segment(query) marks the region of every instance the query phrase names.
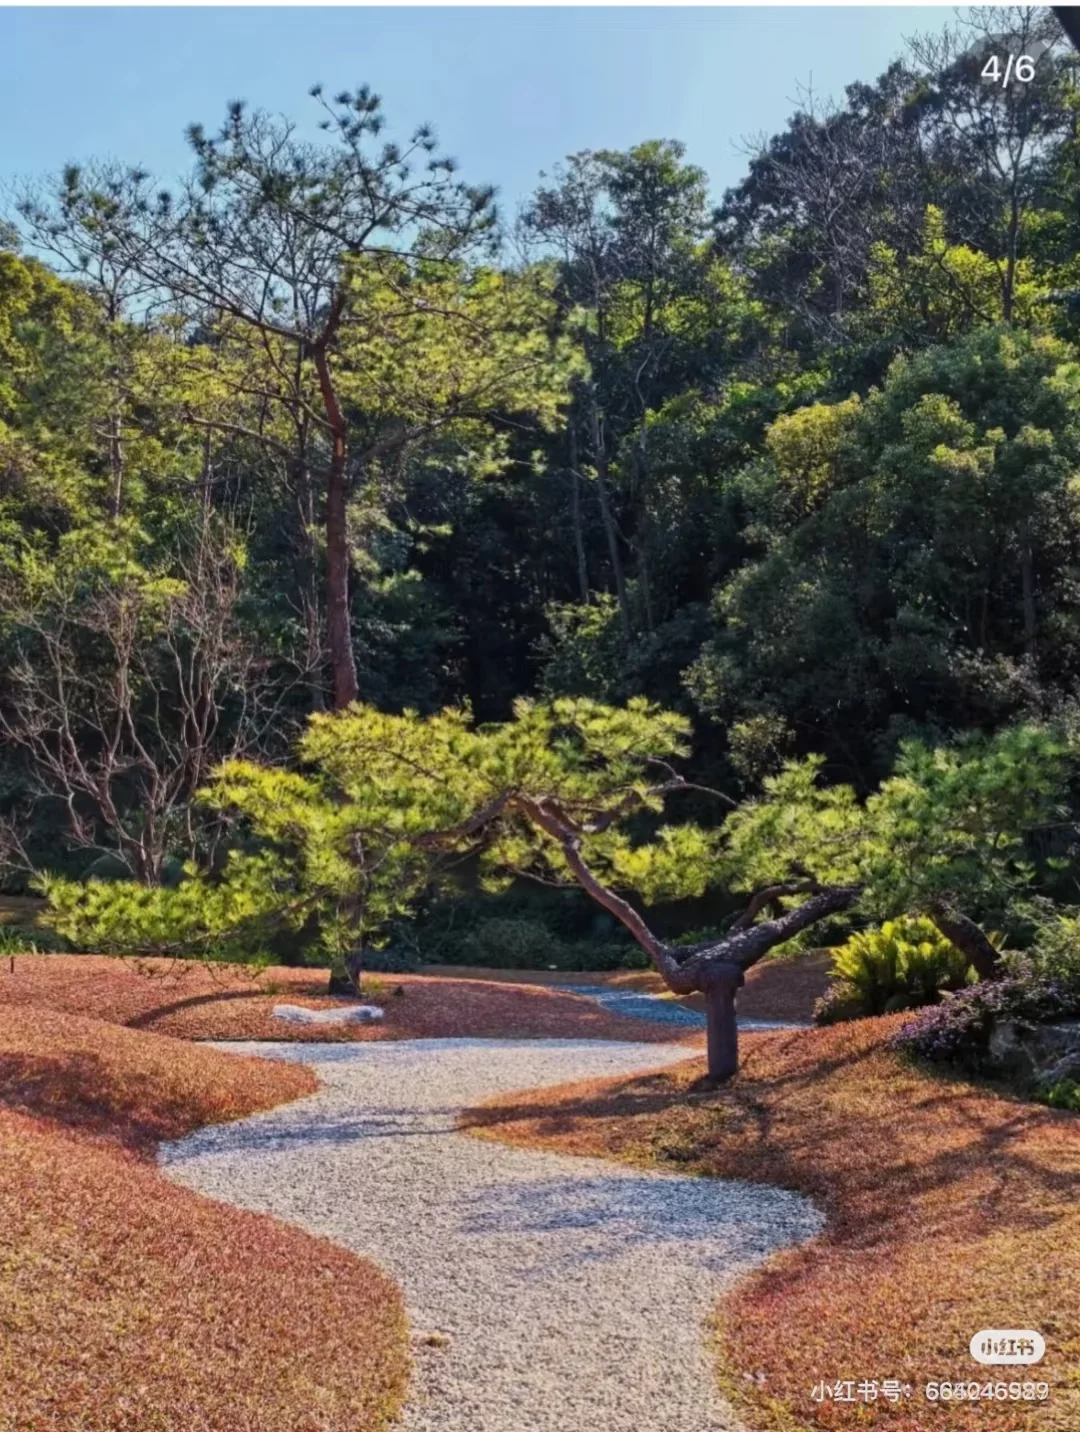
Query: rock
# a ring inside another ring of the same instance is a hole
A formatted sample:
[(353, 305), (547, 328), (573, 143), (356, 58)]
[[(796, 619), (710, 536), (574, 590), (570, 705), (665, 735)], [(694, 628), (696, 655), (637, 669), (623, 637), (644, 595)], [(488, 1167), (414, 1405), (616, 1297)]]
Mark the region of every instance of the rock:
[(421, 1331), (414, 1334), (414, 1342), (419, 1346), (435, 1348), (445, 1348), (450, 1346), (452, 1340), (449, 1335), (441, 1331), (433, 1330), (431, 1331)]
[(1080, 1071), (1080, 1020), (1067, 1020), (1033, 1025), (1015, 1021), (996, 1022), (990, 1033), (988, 1044), (988, 1058), (993, 1067), (1037, 1088), (1050, 1086), (1067, 1078), (1076, 1078)]
[(322, 1009), (312, 1009), (302, 1006), (285, 1004), (273, 1006), (273, 1017), (291, 1022), (328, 1024), (363, 1023), (377, 1022), (383, 1018), (383, 1009), (370, 1005), (360, 1005)]
[(1023, 1045), (1019, 1035), (1020, 1025), (1010, 1021), (994, 1023), (990, 1033), (987, 1049), (988, 1057), (994, 1065), (1005, 1068), (1010, 1068), (1025, 1061)]

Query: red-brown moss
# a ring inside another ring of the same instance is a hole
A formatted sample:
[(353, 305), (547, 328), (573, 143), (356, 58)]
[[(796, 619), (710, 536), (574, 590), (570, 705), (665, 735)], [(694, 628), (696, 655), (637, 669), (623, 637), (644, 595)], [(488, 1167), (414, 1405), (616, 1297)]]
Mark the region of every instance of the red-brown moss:
[[(743, 1071), (722, 1091), (695, 1091), (704, 1068), (698, 1060), (650, 1075), (511, 1096), (469, 1113), (465, 1122), (484, 1135), (529, 1145), (776, 1184), (812, 1194), (828, 1212), (828, 1228), (821, 1239), (773, 1259), (726, 1298), (719, 1311), (719, 1342), (724, 1385), (740, 1399), (754, 1388), (746, 1413), (751, 1425), (768, 1429), (886, 1427), (892, 1432), (962, 1432), (985, 1425), (999, 1432), (1074, 1432), (1080, 1418), (1080, 1120), (908, 1066), (882, 1044), (903, 1016), (801, 1032), (744, 1036)], [(930, 1379), (1012, 1381), (1034, 1374), (1053, 1385), (1048, 1404), (930, 1405), (920, 1396), (903, 1403), (816, 1404), (809, 1395), (818, 1379), (900, 1378), (920, 1387)], [(1035, 1327), (1045, 1335), (1049, 1352), (1037, 1369), (979, 1369), (966, 1351), (971, 1334), (983, 1327)]]
[(289, 1040), (337, 1042), (434, 1037), (596, 1038), (668, 1042), (681, 1032), (658, 1023), (625, 1019), (607, 1012), (589, 999), (548, 988), (481, 980), (404, 975), (377, 975), (366, 980), (386, 1017), (377, 1025), (295, 1025), (272, 1017), (273, 1005), (285, 1002), (325, 1007), (346, 1002), (325, 995), (327, 972), (284, 967), (268, 969), (256, 978), (240, 967), (189, 961), (139, 961), (91, 955), (19, 955), (12, 973), (7, 962), (0, 963), (0, 1006), (32, 1006), (73, 1013), (192, 1040)]
[(9, 1432), (381, 1432), (401, 1402), (408, 1370), (405, 1315), (398, 1288), (370, 1262), (270, 1219), (212, 1202), (167, 1181), (149, 1157), (157, 1139), (182, 1135), (206, 1122), (234, 1118), (310, 1092), (318, 1083), (303, 1066), (244, 1058), (86, 1018), (25, 1007), (0, 1010), (0, 1430)]

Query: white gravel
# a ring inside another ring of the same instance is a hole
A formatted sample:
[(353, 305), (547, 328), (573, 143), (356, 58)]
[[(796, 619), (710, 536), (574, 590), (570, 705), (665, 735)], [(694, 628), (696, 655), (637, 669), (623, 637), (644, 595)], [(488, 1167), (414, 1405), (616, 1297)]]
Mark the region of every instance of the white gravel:
[(456, 1111), (497, 1093), (649, 1068), (687, 1058), (685, 1046), (575, 1041), (446, 1040), (345, 1045), (227, 1044), (216, 1047), (302, 1061), (315, 1070), (326, 1087), (302, 1101), (163, 1146), (161, 1158), (170, 1177), (205, 1194), (277, 1216), (370, 1257), (402, 1284), (414, 1332), (415, 1368), (402, 1426), (410, 1432), (736, 1432), (741, 1423), (716, 1393), (706, 1323), (723, 1288), (777, 1248), (816, 1235), (823, 1220), (808, 1199), (764, 1186), (638, 1171), (625, 1165), (512, 1148), (455, 1131)]

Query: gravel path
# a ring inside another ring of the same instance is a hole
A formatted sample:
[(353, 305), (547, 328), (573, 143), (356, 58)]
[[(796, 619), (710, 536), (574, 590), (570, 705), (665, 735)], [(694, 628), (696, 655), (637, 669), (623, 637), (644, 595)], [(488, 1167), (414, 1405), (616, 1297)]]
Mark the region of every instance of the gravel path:
[(706, 1322), (724, 1285), (779, 1247), (815, 1235), (822, 1219), (807, 1199), (769, 1187), (639, 1171), (624, 1165), (511, 1148), (455, 1131), (456, 1111), (496, 1093), (623, 1073), (686, 1059), (685, 1047), (587, 1041), (428, 1040), (344, 1045), (227, 1044), (218, 1047), (304, 1061), (316, 1070), (325, 1087), (305, 1100), (164, 1146), (161, 1157), (169, 1176), (206, 1194), (283, 1218), (374, 1259), (402, 1283), (414, 1331), (415, 1369), (403, 1425), (407, 1432), (736, 1432), (741, 1423), (715, 1393)]
[[(572, 984), (556, 986), (562, 992), (579, 994), (594, 1000), (612, 1013), (625, 1017), (704, 1029), (707, 1023), (705, 1015), (680, 1004), (675, 1000), (659, 995), (641, 991), (613, 989), (605, 985)], [(784, 1021), (738, 1018), (738, 1028), (743, 1031), (799, 1028), (805, 1025)]]

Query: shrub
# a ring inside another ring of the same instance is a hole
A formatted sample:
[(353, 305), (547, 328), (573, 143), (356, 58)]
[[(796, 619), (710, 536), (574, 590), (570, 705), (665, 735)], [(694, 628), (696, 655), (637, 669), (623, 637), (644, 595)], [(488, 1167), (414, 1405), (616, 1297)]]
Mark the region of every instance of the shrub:
[(420, 966), (420, 961), (415, 954), (399, 945), (392, 944), (382, 948), (370, 947), (364, 950), (362, 956), (363, 969), (381, 973), (414, 973)]
[(1040, 1101), (1046, 1104), (1050, 1107), (1080, 1113), (1080, 1084), (1071, 1079), (1066, 1079), (1054, 1084), (1044, 1091), (1039, 1097)]
[(448, 963), (475, 965), (496, 969), (556, 969), (566, 971), (600, 971), (649, 968), (650, 961), (644, 951), (628, 941), (591, 939), (563, 940), (540, 921), (526, 919), (493, 917), (478, 921), (470, 931), (443, 951)]
[(854, 987), (842, 982), (834, 982), (815, 1003), (813, 1013), (814, 1021), (822, 1026), (863, 1017), (865, 1012), (858, 992)]
[(923, 1011), (893, 1036), (892, 1046), (926, 1061), (956, 1064), (971, 1073), (987, 1073), (989, 1038), (995, 1023), (1008, 1020), (1039, 1024), (1080, 1014), (1080, 994), (1075, 987), (1040, 974), (1030, 967), (1023, 971), (1017, 962), (1013, 974), (1001, 980), (985, 981), (955, 995), (936, 1007)]
[(557, 965), (564, 949), (562, 942), (545, 926), (535, 921), (509, 918), (492, 918), (480, 922), (460, 944), (460, 962), (506, 969), (534, 969)]
[(614, 941), (596, 943), (584, 941), (566, 946), (567, 956), (573, 963), (563, 963), (561, 968), (598, 971), (627, 970), (642, 970), (652, 968), (652, 962), (644, 950), (637, 943)]
[(1018, 963), (1018, 973), (1022, 975), (1028, 971), (1053, 982), (1080, 990), (1080, 914), (1059, 910), (1039, 924), (1033, 946)]
[(927, 918), (902, 918), (884, 923), (878, 928), (857, 933), (832, 951), (833, 985), (815, 1007), (815, 1019), (820, 1023), (832, 1023), (842, 1019), (873, 1016), (940, 1002), (942, 991), (960, 990), (974, 977), (965, 957)]
[(61, 953), (68, 949), (67, 942), (49, 930), (17, 925), (0, 925), (0, 956), (24, 954)]

